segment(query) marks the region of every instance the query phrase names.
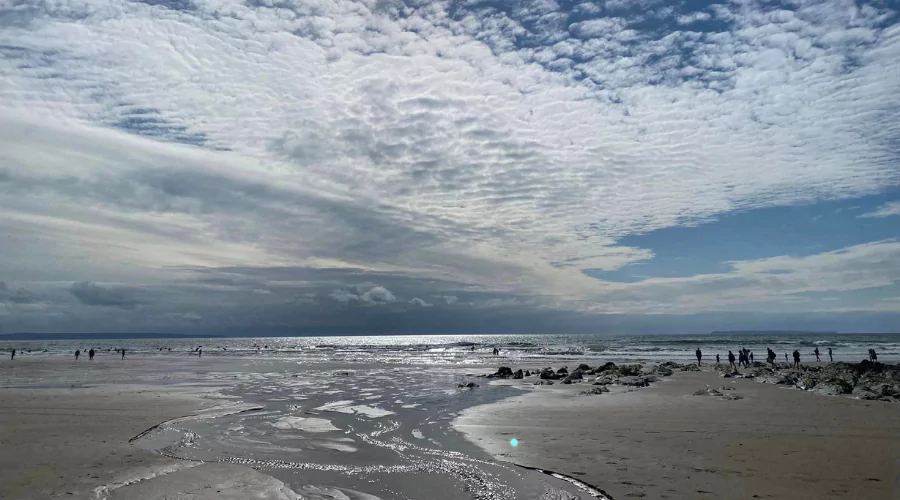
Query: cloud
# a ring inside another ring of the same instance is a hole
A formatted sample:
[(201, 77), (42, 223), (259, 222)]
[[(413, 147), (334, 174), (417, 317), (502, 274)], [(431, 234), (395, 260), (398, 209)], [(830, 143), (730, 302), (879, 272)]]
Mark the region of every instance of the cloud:
[(880, 218), (900, 215), (900, 201), (894, 201), (896, 202), (891, 202), (879, 207), (876, 211), (860, 215), (859, 218)]
[[(732, 262), (733, 272), (691, 280), (614, 284), (583, 275), (585, 269), (611, 270), (655, 258), (652, 250), (621, 245), (621, 238), (673, 227), (702, 224), (737, 211), (858, 197), (900, 187), (897, 150), (900, 55), (895, 5), (848, 5), (838, 1), (659, 6), (618, 1), (572, 7), (557, 2), (421, 4), (340, 0), (313, 5), (306, 2), (119, 2), (65, 1), (0, 8), (0, 229), (6, 238), (0, 276), (55, 297), (111, 307), (79, 312), (99, 323), (132, 304), (95, 304), (103, 291), (60, 292), (59, 285), (89, 277), (119, 290), (179, 291), (175, 296), (143, 306), (160, 314), (216, 310), (212, 297), (271, 308), (301, 300), (327, 311), (337, 303), (386, 306), (413, 297), (459, 297), (464, 302), (499, 308), (515, 303), (576, 312), (700, 312), (753, 298), (759, 305), (845, 278), (844, 293), (880, 280), (824, 265), (833, 255), (787, 263), (798, 270), (772, 278), (750, 261)], [(306, 285), (229, 281), (199, 283), (196, 269), (264, 268), (341, 270), (344, 274)]]
[(138, 298), (134, 290), (126, 287), (118, 286), (102, 286), (92, 282), (75, 282), (69, 291), (83, 304), (93, 306), (100, 306), (117, 307), (127, 309), (131, 309), (142, 303)]
[(413, 298), (408, 302), (412, 305), (418, 307), (433, 307), (433, 304), (427, 302), (422, 299), (418, 298)]
[(39, 298), (38, 295), (21, 287), (14, 289), (10, 289), (5, 282), (0, 281), (0, 302), (7, 302), (15, 304), (30, 304), (39, 302)]
[(397, 300), (393, 293), (384, 287), (376, 286), (370, 289), (358, 297), (363, 301), (370, 304), (383, 304), (395, 302)]

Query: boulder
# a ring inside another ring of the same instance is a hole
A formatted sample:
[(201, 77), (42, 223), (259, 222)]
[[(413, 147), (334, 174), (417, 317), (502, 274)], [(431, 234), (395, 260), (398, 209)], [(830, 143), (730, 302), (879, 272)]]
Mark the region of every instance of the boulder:
[(593, 383), (595, 385), (607, 385), (616, 383), (618, 377), (615, 375), (607, 373), (608, 374), (603, 374), (596, 377)]
[(591, 367), (589, 365), (581, 363), (576, 369), (576, 371), (587, 372), (591, 371)]
[(723, 393), (715, 389), (708, 386), (708, 385), (703, 389), (698, 390), (693, 393), (694, 396), (723, 396)]
[(618, 367), (618, 371), (621, 376), (637, 376), (641, 374), (642, 369), (642, 365), (638, 364), (634, 364), (630, 365), (623, 365)]
[(539, 378), (543, 380), (556, 380), (562, 378), (551, 368), (545, 368), (540, 372)]
[(659, 376), (670, 376), (674, 374), (674, 372), (671, 368), (661, 365), (657, 365), (652, 372)]
[(499, 367), (497, 373), (493, 374), (493, 378), (507, 378), (512, 377), (514, 373), (510, 367)]
[(636, 387), (645, 387), (649, 386), (651, 382), (656, 381), (655, 377), (649, 376), (628, 376), (624, 377), (620, 377), (617, 382), (620, 386), (621, 385)]
[(590, 389), (583, 391), (578, 394), (582, 395), (598, 395), (610, 392), (608, 388), (604, 385), (595, 386)]
[(617, 371), (618, 368), (616, 364), (612, 362), (607, 362), (595, 370), (596, 373), (600, 373), (610, 371)]
[(659, 365), (660, 367), (664, 367), (672, 370), (681, 369), (682, 365), (676, 362), (671, 361), (668, 361), (664, 362)]
[(526, 377), (530, 377), (531, 375), (531, 374), (530, 370), (525, 370), (524, 375)]
[(565, 377), (560, 383), (566, 384), (570, 384), (576, 381), (581, 381), (583, 378), (581, 371), (575, 371)]
[(534, 385), (554, 385), (554, 382), (551, 380), (541, 380), (534, 382)]
[(523, 379), (525, 375), (522, 369), (518, 369), (513, 375), (513, 379)]
[(558, 370), (557, 370), (556, 374), (561, 377), (567, 376), (569, 372), (568, 371), (567, 367), (563, 367)]
[(479, 386), (479, 385), (473, 382), (469, 382), (467, 383), (462, 383), (458, 384), (459, 389), (460, 388), (470, 388), (468, 389), (480, 387)]
[(689, 364), (681, 366), (680, 371), (685, 372), (698, 372), (702, 370), (696, 365), (694, 364)]

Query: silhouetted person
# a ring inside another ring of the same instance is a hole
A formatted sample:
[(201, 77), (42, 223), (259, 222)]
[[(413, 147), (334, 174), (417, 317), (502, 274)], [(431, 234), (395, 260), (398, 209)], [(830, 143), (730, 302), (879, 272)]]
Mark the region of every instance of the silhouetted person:
[(828, 349), (828, 353), (830, 361), (831, 362), (833, 362), (833, 353), (832, 348), (829, 347)]
[(733, 352), (729, 350), (728, 355), (728, 357), (729, 363), (732, 369), (736, 371), (737, 369), (736, 365), (735, 364), (735, 356)]
[(814, 350), (814, 354), (817, 362), (820, 362), (820, 352), (817, 346)]
[(16, 354), (16, 350), (14, 347), (11, 351), (11, 360), (14, 360)]
[(749, 355), (749, 362), (752, 363), (754, 362), (754, 356), (752, 352), (750, 352)]
[(793, 353), (794, 364), (794, 368), (800, 368), (800, 354), (798, 350), (794, 350)]
[(775, 360), (776, 359), (776, 355), (774, 351), (767, 347), (767, 362), (771, 364), (773, 369), (776, 369)]
[(80, 350), (76, 350), (75, 353), (75, 357), (76, 361), (78, 360), (81, 353), (81, 351)]
[(788, 355), (785, 351), (784, 355), (786, 363), (789, 363), (789, 360)]
[(95, 353), (94, 349), (92, 347), (88, 352), (89, 356), (89, 360), (93, 360)]
[(699, 347), (698, 347), (695, 352), (695, 354), (697, 358), (698, 366), (702, 365), (701, 364), (702, 356), (702, 352)]
[(198, 349), (198, 357), (202, 357), (202, 349)]
[(716, 357), (716, 363), (719, 364), (720, 362), (720, 356), (717, 352)]
[(738, 359), (738, 366), (744, 367), (745, 356), (745, 352), (743, 348), (741, 349), (740, 349), (737, 357)]
[(121, 359), (124, 359), (125, 357), (125, 350), (123, 347), (121, 350), (120, 348), (121, 355)]
[(877, 353), (874, 348), (870, 348), (869, 351), (869, 355), (870, 361), (875, 362), (877, 362)]

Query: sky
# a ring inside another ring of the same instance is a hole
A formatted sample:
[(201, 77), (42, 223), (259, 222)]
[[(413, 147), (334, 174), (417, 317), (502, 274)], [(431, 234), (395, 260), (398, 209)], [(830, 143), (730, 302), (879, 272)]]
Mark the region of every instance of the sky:
[(143, 332), (265, 334), (514, 333), (700, 333), (712, 330), (786, 329), (900, 332), (900, 2), (890, 1), (636, 1), (154, 0), (0, 0), (0, 332)]

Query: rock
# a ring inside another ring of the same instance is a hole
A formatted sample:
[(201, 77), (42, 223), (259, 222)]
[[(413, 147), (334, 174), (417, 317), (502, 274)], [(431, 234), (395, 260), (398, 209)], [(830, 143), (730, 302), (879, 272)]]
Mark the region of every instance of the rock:
[(683, 365), (680, 364), (676, 362), (671, 361), (667, 361), (665, 362), (664, 362), (659, 365), (660, 367), (664, 367), (672, 370), (681, 369)]
[(620, 377), (616, 383), (620, 385), (630, 386), (637, 387), (645, 387), (649, 386), (651, 382), (656, 380), (655, 378), (647, 376), (628, 376), (624, 377)]
[(818, 382), (817, 377), (807, 374), (803, 374), (800, 378), (795, 384), (796, 387), (803, 390), (810, 390), (816, 386)]
[(525, 375), (522, 369), (518, 369), (513, 375), (513, 379), (523, 379)]
[(636, 376), (641, 374), (642, 366), (638, 364), (633, 364), (631, 365), (623, 365), (618, 367), (618, 371), (621, 376)]
[(608, 362), (603, 365), (599, 367), (595, 370), (596, 373), (600, 373), (610, 371), (617, 371), (618, 368), (616, 364), (612, 362)]
[(591, 388), (591, 389), (580, 392), (579, 395), (598, 395), (610, 392), (608, 388), (604, 385), (599, 385), (601, 386), (596, 386)]
[(562, 378), (554, 372), (552, 368), (545, 368), (540, 372), (539, 378), (543, 380), (556, 380)]
[(554, 382), (551, 380), (541, 380), (534, 382), (534, 385), (554, 385)]
[(530, 377), (531, 375), (531, 374), (530, 370), (525, 370), (524, 375), (526, 377)]
[(507, 378), (512, 377), (514, 373), (511, 368), (507, 367), (499, 367), (497, 372), (490, 376), (490, 378)]
[(685, 372), (698, 372), (702, 370), (696, 365), (692, 364), (689, 364), (681, 366), (680, 371)]
[(665, 366), (659, 365), (658, 365), (654, 368), (653, 372), (657, 375), (662, 376), (670, 376), (674, 374), (674, 371), (670, 368)]
[(581, 363), (576, 369), (576, 371), (587, 372), (591, 371), (591, 367), (588, 365)]
[(569, 373), (566, 367), (563, 367), (558, 370), (557, 370), (556, 374), (561, 377), (563, 377), (567, 375)]
[(595, 385), (607, 385), (616, 383), (618, 377), (614, 375), (610, 374), (604, 374), (596, 377), (593, 383)]
[(458, 384), (459, 389), (460, 388), (470, 388), (468, 389), (480, 387), (479, 386), (479, 385), (473, 382), (469, 382), (467, 383), (462, 383)]
[(720, 391), (731, 391), (735, 389), (734, 387), (724, 385), (719, 388)]
[(563, 379), (560, 383), (566, 384), (570, 384), (577, 381), (581, 381), (583, 378), (581, 371), (574, 371)]
[(693, 393), (694, 396), (724, 396), (721, 392), (715, 389), (711, 388), (707, 385), (704, 389), (698, 390)]
[(741, 396), (737, 394), (733, 394), (729, 393), (730, 394), (724, 394), (723, 397), (724, 400), (738, 400), (743, 399), (743, 396)]

